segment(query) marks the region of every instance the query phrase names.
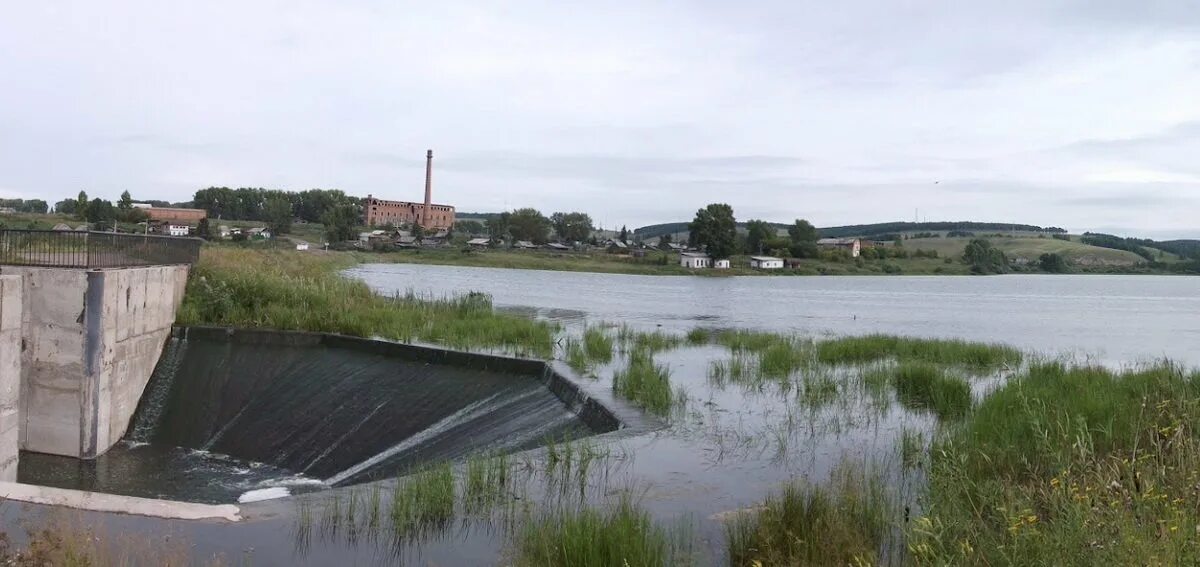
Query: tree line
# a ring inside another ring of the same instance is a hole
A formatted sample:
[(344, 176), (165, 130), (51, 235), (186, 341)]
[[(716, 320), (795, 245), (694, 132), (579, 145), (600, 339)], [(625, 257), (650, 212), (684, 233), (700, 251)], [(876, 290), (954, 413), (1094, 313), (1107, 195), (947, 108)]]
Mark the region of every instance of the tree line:
[(483, 229), (493, 241), (507, 240), (516, 241), (527, 241), (537, 244), (544, 244), (550, 240), (552, 231), (563, 242), (583, 242), (589, 240), (595, 228), (591, 216), (581, 212), (556, 212), (547, 217), (535, 208), (521, 208), (513, 211), (500, 213), (489, 218), (481, 226), (473, 221), (462, 221), (457, 224), (459, 229), (470, 232), (470, 229), (478, 227)]
[(750, 220), (745, 223), (746, 233), (743, 238), (737, 231), (738, 224), (731, 206), (723, 203), (714, 203), (698, 210), (692, 222), (688, 225), (689, 245), (704, 248), (713, 259), (725, 259), (737, 253), (787, 255), (798, 258), (813, 258), (819, 255), (817, 244), (818, 230), (807, 220), (797, 219), (787, 228), (787, 236), (781, 236), (773, 223), (761, 220)]

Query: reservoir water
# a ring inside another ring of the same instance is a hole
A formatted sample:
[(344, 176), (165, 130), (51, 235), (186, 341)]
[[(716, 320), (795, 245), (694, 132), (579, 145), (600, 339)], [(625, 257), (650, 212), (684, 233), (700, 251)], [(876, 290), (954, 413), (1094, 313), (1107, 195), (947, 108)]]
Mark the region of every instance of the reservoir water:
[(666, 277), (400, 264), (367, 264), (347, 271), (383, 294), (409, 292), (438, 296), (477, 291), (491, 294), (496, 306), (571, 325), (617, 323), (684, 331), (696, 327), (743, 328), (813, 335), (887, 333), (927, 337), (944, 337), (1006, 343), (1028, 350), (1114, 365), (1165, 357), (1191, 365), (1200, 365), (1200, 277), (1076, 275), (1012, 275), (985, 277), (942, 276), (730, 277)]

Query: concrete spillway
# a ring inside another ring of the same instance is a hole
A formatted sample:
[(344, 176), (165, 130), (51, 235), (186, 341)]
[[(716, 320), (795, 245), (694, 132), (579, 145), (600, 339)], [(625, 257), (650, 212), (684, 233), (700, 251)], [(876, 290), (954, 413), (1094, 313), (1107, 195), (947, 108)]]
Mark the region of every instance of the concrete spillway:
[[(97, 469), (126, 470), (132, 454), (153, 454), (156, 465), (198, 468), (180, 457), (180, 453), (204, 460), (203, 470), (219, 474), (232, 461), (232, 476), (258, 475), (252, 485), (242, 478), (224, 494), (206, 485), (205, 501), (236, 498), (238, 491), (269, 485), (272, 478), (285, 485), (316, 481), (335, 486), (391, 477), (424, 463), (456, 459), (475, 452), (510, 452), (538, 446), (548, 439), (576, 438), (616, 428), (615, 420), (587, 404), (572, 411), (561, 397), (565, 389), (549, 382), (548, 371), (540, 362), (506, 359), (317, 334), (244, 331), (230, 333), (222, 329), (179, 329), (170, 339), (132, 421), (123, 445), (97, 461)], [(67, 485), (85, 478), (90, 488), (140, 492), (121, 485), (122, 479), (105, 480), (102, 473), (91, 472), (48, 483)], [(163, 478), (175, 482), (190, 475), (166, 473)], [(173, 489), (148, 495), (181, 496)], [(42, 464), (40, 476), (54, 476), (44, 472), (52, 465)]]

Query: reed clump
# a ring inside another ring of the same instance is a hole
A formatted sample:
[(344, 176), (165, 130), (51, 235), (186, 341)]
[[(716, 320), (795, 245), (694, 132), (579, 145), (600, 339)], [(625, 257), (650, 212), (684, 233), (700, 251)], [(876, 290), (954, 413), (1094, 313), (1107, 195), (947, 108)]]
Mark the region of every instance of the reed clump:
[(565, 565), (580, 567), (641, 566), (667, 565), (670, 558), (670, 539), (666, 530), (652, 521), (649, 514), (633, 503), (629, 497), (623, 496), (617, 503), (604, 510), (588, 508), (547, 512), (526, 522), (517, 534), (515, 561), (517, 565), (555, 567)]
[(920, 362), (942, 365), (954, 365), (978, 369), (987, 369), (1017, 366), (1023, 359), (1022, 351), (1006, 345), (982, 343), (951, 339), (925, 339), (876, 334), (856, 337), (846, 337), (822, 341), (817, 344), (817, 359), (824, 364), (858, 364), (889, 360), (904, 362)]
[(594, 327), (590, 327), (584, 331), (582, 342), (585, 355), (590, 362), (596, 362), (604, 364), (611, 362), (613, 356), (614, 346), (614, 340), (602, 329)]
[(726, 524), (729, 560), (730, 565), (871, 565), (879, 563), (879, 554), (884, 542), (889, 538), (896, 520), (896, 505), (885, 489), (881, 475), (858, 464), (842, 463), (833, 472), (829, 484), (819, 485), (796, 481), (787, 485), (780, 492), (771, 496), (755, 510), (739, 514)]
[(895, 368), (892, 382), (900, 402), (911, 408), (932, 410), (941, 420), (961, 417), (969, 411), (972, 403), (971, 389), (968, 383), (960, 377), (950, 375), (944, 370), (931, 364), (921, 363), (902, 363)]
[(448, 462), (430, 467), (398, 480), (393, 495), (391, 511), (392, 526), (398, 535), (410, 535), (440, 529), (448, 525), (454, 516), (455, 500), (455, 481), (452, 467)]
[(1200, 434), (1200, 374), (1166, 363), (1118, 372), (1100, 368), (1066, 366), (1059, 364), (1036, 365), (983, 400), (969, 418), (935, 443), (931, 456), (926, 512), (908, 529), (910, 555), (916, 564), (1044, 564), (1049, 561), (1065, 565), (1154, 564), (1198, 564), (1197, 528), (1200, 524)]
[(649, 352), (639, 350), (630, 354), (626, 368), (615, 373), (613, 377), (613, 389), (619, 395), (639, 405), (652, 413), (662, 416), (667, 415), (677, 401), (677, 394), (673, 391), (669, 378), (670, 371), (667, 367), (654, 362)]
[(229, 247), (205, 247), (190, 277), (178, 318), (179, 324), (254, 327), (339, 333), (353, 336), (376, 337), (402, 341), (424, 341), (465, 349), (500, 349), (549, 358), (553, 353), (554, 325), (493, 311), (490, 297), (480, 293), (442, 299), (419, 298), (411, 294), (386, 297), (373, 293), (365, 283), (341, 277), (338, 271), (352, 265), (347, 257), (278, 250), (265, 250)]

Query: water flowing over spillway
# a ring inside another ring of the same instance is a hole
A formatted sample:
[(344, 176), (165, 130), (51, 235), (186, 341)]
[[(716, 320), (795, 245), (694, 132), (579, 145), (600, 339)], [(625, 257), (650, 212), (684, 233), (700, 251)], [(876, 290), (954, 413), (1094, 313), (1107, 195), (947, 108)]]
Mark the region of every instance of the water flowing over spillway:
[[(170, 340), (146, 390), (123, 443), (95, 463), (96, 468), (127, 470), (125, 463), (153, 454), (156, 465), (135, 465), (136, 471), (159, 466), (235, 477), (228, 490), (213, 489), (211, 477), (195, 495), (176, 487), (129, 488), (127, 479), (108, 479), (104, 473), (49, 474), (59, 457), (34, 456), (24, 475), (29, 481), (62, 485), (83, 482), (85, 488), (207, 501), (230, 501), (246, 490), (297, 485), (337, 486), (396, 476), (426, 463), (457, 459), (477, 452), (510, 452), (542, 445), (549, 439), (578, 438), (596, 433), (558, 398), (537, 375), (466, 365), (438, 363), (366, 349), (329, 347), (318, 340), (293, 340), (294, 335), (261, 333), (222, 338), (219, 333), (179, 333)], [(150, 474), (177, 483), (191, 475), (159, 470)]]

